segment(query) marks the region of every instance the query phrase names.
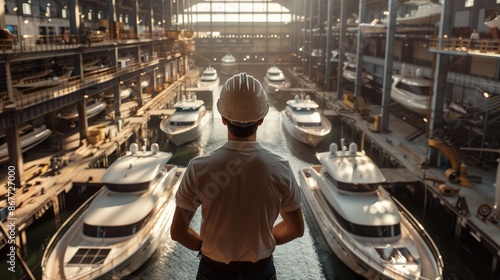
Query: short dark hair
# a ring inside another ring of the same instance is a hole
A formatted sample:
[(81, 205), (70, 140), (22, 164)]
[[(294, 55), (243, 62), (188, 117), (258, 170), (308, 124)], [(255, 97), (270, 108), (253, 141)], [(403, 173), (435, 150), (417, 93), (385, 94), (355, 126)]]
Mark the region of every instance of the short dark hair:
[(237, 126), (231, 123), (229, 120), (225, 119), (227, 124), (228, 130), (235, 136), (241, 138), (245, 138), (255, 134), (259, 125), (257, 121), (255, 124), (254, 124), (247, 127), (243, 127)]

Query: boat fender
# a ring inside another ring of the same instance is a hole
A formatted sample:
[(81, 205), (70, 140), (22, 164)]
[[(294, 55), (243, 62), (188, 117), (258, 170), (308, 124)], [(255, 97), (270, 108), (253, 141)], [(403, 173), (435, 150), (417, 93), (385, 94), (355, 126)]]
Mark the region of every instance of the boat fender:
[(479, 206), (477, 210), (477, 216), (479, 216), (483, 221), (483, 223), (490, 214), (491, 214), (492, 210), (492, 208), (487, 204), (483, 204)]

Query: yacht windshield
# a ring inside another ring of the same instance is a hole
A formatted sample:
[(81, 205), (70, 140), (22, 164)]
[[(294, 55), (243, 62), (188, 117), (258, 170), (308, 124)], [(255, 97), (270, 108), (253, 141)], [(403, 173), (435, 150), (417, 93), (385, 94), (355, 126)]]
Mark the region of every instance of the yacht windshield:
[(425, 86), (413, 86), (400, 82), (395, 87), (408, 92), (409, 92), (416, 95), (423, 96), (429, 96), (430, 90), (430, 88)]
[(83, 230), (83, 234), (90, 237), (102, 238), (106, 238), (123, 237), (135, 234), (137, 232), (143, 228), (147, 223), (152, 215), (153, 211), (152, 210), (149, 214), (139, 221), (134, 223), (125, 225), (117, 226), (99, 226), (84, 224)]

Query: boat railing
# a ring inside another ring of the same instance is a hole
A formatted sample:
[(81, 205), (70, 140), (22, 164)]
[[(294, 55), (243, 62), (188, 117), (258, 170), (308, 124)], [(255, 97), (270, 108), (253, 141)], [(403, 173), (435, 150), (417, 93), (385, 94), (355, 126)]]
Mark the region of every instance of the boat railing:
[(105, 189), (103, 187), (85, 201), (59, 228), (53, 236), (53, 238), (49, 242), (46, 248), (42, 257), (41, 265), (42, 269), (42, 275), (47, 279), (52, 279), (56, 280), (61, 278), (51, 278), (50, 275), (47, 275), (45, 270), (47, 262), (50, 256), (60, 240), (64, 234), (72, 225), (85, 211), (90, 205), (90, 202), (100, 193)]
[(413, 215), (409, 214), (410, 213), (395, 197), (391, 197), (396, 204), (401, 214), (405, 216), (408, 221), (413, 225), (414, 229), (418, 232), (425, 242), (433, 255), (434, 258), (437, 262), (438, 267), (439, 271), (439, 275), (442, 275), (444, 268), (444, 262), (437, 246), (434, 242), (432, 238), (427, 232), (423, 226)]
[[(120, 66), (109, 67), (93, 75), (87, 73), (82, 80), (80, 76), (73, 76), (65, 78), (61, 78), (60, 84), (49, 87), (37, 89), (35, 88), (29, 88), (23, 91), (18, 90), (15, 92), (21, 94), (13, 94), (10, 97), (8, 92), (4, 92), (0, 93), (0, 112), (8, 108), (22, 109), (63, 96), (73, 93), (77, 90), (92, 87), (114, 79), (117, 75), (125, 74), (131, 71), (138, 71), (146, 66), (159, 63), (159, 59), (154, 59), (144, 63), (134, 62), (128, 63), (126, 68), (118, 67)], [(95, 94), (101, 91), (95, 90)], [(89, 93), (92, 94), (92, 93), (89, 89)]]
[(71, 35), (73, 34), (66, 33), (59, 35), (36, 35), (38, 36), (24, 35), (20, 36), (13, 34), (9, 39), (0, 39), (0, 53), (23, 53), (45, 51), (64, 50), (79, 49), (82, 47), (114, 45), (116, 43), (126, 43), (130, 42), (134, 43), (138, 41), (142, 42), (146, 42), (155, 40), (159, 41), (169, 39), (163, 31), (159, 31), (151, 33), (142, 33), (142, 34), (127, 32), (120, 33), (119, 35), (115, 36), (107, 32), (99, 32), (95, 30), (89, 30), (88, 34)]
[(469, 53), (469, 52), (482, 53), (500, 54), (500, 40), (485, 39), (473, 40), (466, 38), (436, 38), (438, 37), (430, 39), (429, 49), (433, 49), (437, 50), (458, 52)]
[[(138, 248), (143, 244), (141, 243), (148, 241), (148, 236), (150, 235), (157, 223), (155, 222), (150, 222), (147, 227), (143, 228), (140, 235), (136, 236), (132, 239), (134, 243), (130, 243), (126, 250), (117, 255), (114, 256), (113, 260), (104, 265), (99, 267), (99, 269), (92, 270), (90, 273), (82, 275), (82, 271), (76, 271), (74, 275), (66, 275), (68, 279), (76, 280), (83, 279), (92, 279), (104, 273), (108, 270), (114, 267), (119, 263), (123, 261), (127, 257), (135, 253)], [(157, 209), (159, 209), (151, 219), (153, 221), (158, 221), (161, 217), (162, 213), (166, 211), (169, 212), (169, 211), (173, 213), (175, 205), (173, 203), (169, 204), (167, 203), (175, 197), (175, 192), (171, 192), (168, 196), (164, 197), (164, 200), (159, 202)], [(180, 182), (180, 175), (178, 171), (174, 169), (173, 172), (176, 172), (173, 179), (169, 183), (170, 187)], [(170, 189), (171, 187), (166, 188)]]

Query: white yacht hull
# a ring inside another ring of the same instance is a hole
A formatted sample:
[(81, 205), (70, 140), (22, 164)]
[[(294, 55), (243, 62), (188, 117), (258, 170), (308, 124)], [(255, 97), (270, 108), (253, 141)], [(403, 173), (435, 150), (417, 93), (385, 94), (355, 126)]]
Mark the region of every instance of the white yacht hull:
[(200, 121), (196, 123), (192, 126), (181, 127), (172, 127), (169, 125), (170, 121), (169, 118), (164, 119), (160, 124), (161, 130), (165, 132), (169, 141), (173, 142), (177, 146), (179, 146), (193, 141), (200, 137), (203, 133), (208, 127), (210, 116), (208, 112), (205, 112), (204, 116), (202, 117)]
[(235, 63), (221, 63), (220, 66), (220, 74), (227, 75), (233, 75), (238, 73), (238, 65)]
[[(435, 259), (431, 251), (423, 240), (413, 240), (416, 239), (421, 239), (419, 232), (402, 214), (401, 229), (403, 235), (402, 239), (406, 243), (400, 243), (392, 241), (383, 241), (372, 242), (368, 240), (361, 241), (342, 227), (333, 213), (327, 199), (321, 193), (320, 189), (325, 188), (324, 183), (320, 183), (311, 175), (310, 170), (320, 165), (309, 168), (304, 168), (299, 171), (299, 180), (305, 203), (329, 246), (339, 259), (343, 261), (349, 268), (358, 274), (368, 279), (441, 279), (442, 271), (438, 264), (441, 260), (439, 254), (439, 260)], [(383, 246), (388, 245), (396, 247), (403, 246), (410, 241), (415, 243), (420, 256), (419, 261), (422, 268), (420, 275), (413, 275), (398, 271), (397, 267), (389, 262), (383, 262), (377, 254), (373, 252), (373, 246)], [(380, 187), (379, 191), (387, 195), (387, 192)]]
[(406, 108), (414, 112), (419, 114), (426, 115), (429, 113), (429, 106), (428, 108), (429, 100), (429, 96), (423, 96), (414, 94), (408, 91), (397, 88), (396, 85), (402, 77), (398, 76), (395, 76), (391, 89), (391, 98), (396, 102)]
[[(387, 26), (384, 24), (380, 24), (360, 23), (359, 27), (361, 31), (364, 35), (376, 34), (385, 33), (387, 32)], [(409, 26), (399, 25), (397, 26), (396, 27), (396, 33), (409, 33), (428, 32), (432, 31), (432, 28), (425, 26)]]
[(485, 22), (485, 25), (489, 28), (500, 28), (500, 15), (498, 16), (497, 16), (493, 19)]
[[(87, 106), (87, 118), (91, 118), (97, 115), (102, 112), (106, 109), (106, 104), (104, 101), (100, 101), (90, 106)], [(59, 114), (58, 117), (69, 121), (78, 121), (78, 117), (79, 117), (77, 110), (76, 110), (66, 114)]]
[(206, 90), (212, 90), (216, 89), (219, 85), (220, 84), (220, 80), (218, 76), (216, 79), (217, 80), (206, 82), (208, 81), (202, 81), (200, 80), (197, 85), (198, 88)]
[[(50, 137), (52, 132), (50, 129), (47, 129), (43, 126), (38, 128), (34, 128), (33, 132), (27, 134), (20, 137), (20, 141), (21, 151), (23, 152), (27, 151), (31, 149), (45, 140)], [(9, 158), (8, 153), (7, 143), (3, 143), (5, 144), (0, 145), (0, 163), (7, 162)]]
[(313, 216), (315, 222), (319, 228), (328, 245), (338, 258), (353, 271), (362, 276), (368, 279), (390, 279), (381, 275), (375, 270), (370, 268), (370, 265), (356, 255), (356, 249), (345, 244), (343, 239), (349, 234), (343, 231), (336, 221), (334, 215), (328, 211), (324, 211), (318, 203), (313, 203), (311, 202), (319, 200), (314, 191), (310, 190), (306, 190), (304, 186), (309, 186), (312, 182), (307, 182), (307, 178), (303, 175), (302, 170), (299, 172), (301, 189), (308, 209)]
[[(107, 242), (100, 238), (90, 238), (82, 235), (84, 217), (89, 209), (84, 209), (81, 215), (70, 224), (68, 230), (58, 239), (53, 239), (50, 243), (57, 242), (54, 247), (49, 246), (43, 257), (42, 267), (44, 280), (57, 280), (70, 279), (74, 280), (85, 279), (121, 279), (141, 267), (152, 255), (156, 250), (170, 226), (175, 208), (175, 196), (184, 171), (174, 167), (170, 170), (172, 179), (167, 182), (170, 186), (160, 198), (157, 207), (158, 211), (152, 216), (147, 225), (131, 236), (116, 238), (107, 238)], [(111, 249), (109, 253), (101, 263), (92, 265), (84, 264), (80, 265), (70, 263), (70, 260), (78, 250), (83, 248), (90, 248), (96, 250)], [(95, 196), (106, 196), (108, 191), (103, 189)], [(87, 205), (92, 204), (88, 201)]]
[(97, 279), (120, 279), (132, 273), (139, 268), (151, 257), (158, 247), (163, 237), (168, 234), (167, 231), (170, 227), (170, 226), (175, 208), (175, 204), (173, 196), (172, 196), (164, 207), (161, 215), (165, 218), (161, 222), (157, 223), (153, 229), (154, 234), (151, 234), (148, 239), (143, 242), (135, 251), (131, 256), (105, 274), (97, 277)]
[(66, 73), (58, 77), (57, 76), (48, 78), (47, 77), (43, 78), (26, 79), (26, 81), (11, 85), (15, 88), (29, 88), (42, 87), (46, 87), (58, 85), (65, 83), (67, 80), (71, 75), (72, 71), (67, 71)]
[(321, 123), (325, 125), (321, 126), (301, 127), (296, 124), (286, 115), (286, 111), (282, 111), (280, 114), (281, 121), (286, 131), (295, 139), (300, 142), (304, 143), (313, 147), (316, 147), (325, 137), (329, 133), (331, 129), (331, 125), (329, 121), (325, 116), (321, 116)]
[(291, 84), (290, 80), (285, 78), (285, 80), (283, 81), (277, 81), (279, 82), (269, 80), (267, 77), (264, 77), (264, 87), (266, 91), (268, 94), (272, 94), (277, 91), (284, 90), (290, 87), (292, 85)]
[[(127, 99), (131, 95), (132, 91), (132, 89), (128, 87), (124, 88), (119, 90), (120, 99), (123, 100)], [(103, 94), (102, 93), (102, 97), (106, 99), (114, 99), (114, 95), (113, 92), (107, 92)]]
[(397, 18), (396, 20), (397, 24), (410, 25), (422, 25), (427, 24), (429, 25), (439, 21), (440, 19), (441, 14), (439, 13), (433, 13), (433, 14), (421, 16), (404, 18), (405, 17)]

